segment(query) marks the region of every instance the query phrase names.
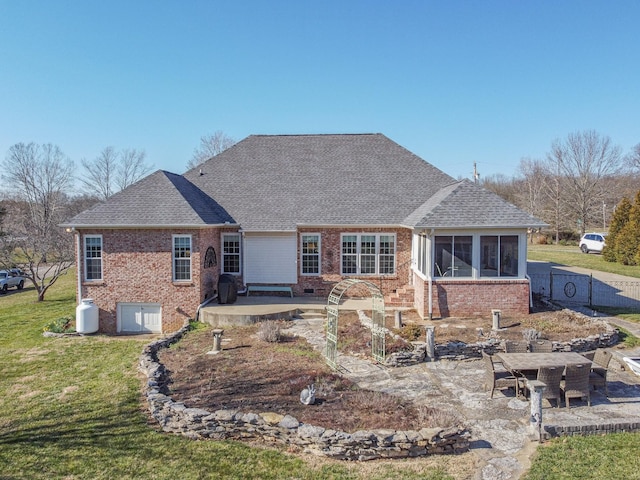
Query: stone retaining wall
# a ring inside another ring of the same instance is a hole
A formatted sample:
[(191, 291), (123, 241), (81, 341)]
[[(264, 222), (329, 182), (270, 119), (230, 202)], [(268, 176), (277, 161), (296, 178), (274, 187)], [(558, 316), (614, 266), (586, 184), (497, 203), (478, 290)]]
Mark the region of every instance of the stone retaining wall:
[(636, 421), (629, 421), (626, 419), (608, 419), (608, 423), (594, 424), (590, 424), (586, 423), (567, 426), (553, 425), (544, 425), (544, 438), (548, 439), (553, 437), (574, 436), (601, 435), (613, 433), (636, 432), (640, 432), (640, 422)]
[[(437, 344), (437, 332), (435, 349), (436, 359), (461, 360), (481, 358), (483, 351), (491, 355), (505, 351), (502, 340), (495, 338), (490, 338), (486, 341), (468, 344), (463, 342), (449, 342), (441, 344)], [(583, 338), (578, 338), (563, 342), (553, 342), (553, 352), (576, 352), (581, 353), (595, 350), (599, 348), (609, 348), (620, 342), (619, 331), (603, 320), (591, 320), (605, 324), (607, 331), (604, 333)], [(426, 342), (412, 342), (414, 348), (412, 352), (399, 352), (388, 355), (385, 362), (387, 366), (399, 367), (419, 363), (426, 360)]]
[(219, 410), (212, 412), (203, 409), (186, 407), (183, 403), (174, 401), (170, 396), (166, 385), (167, 377), (165, 366), (158, 361), (157, 352), (178, 341), (188, 331), (189, 327), (186, 323), (182, 328), (167, 338), (153, 342), (145, 347), (139, 361), (139, 369), (147, 376), (147, 384), (144, 392), (151, 414), (166, 432), (178, 433), (194, 439), (256, 439), (275, 443), (296, 445), (305, 452), (346, 460), (369, 460), (381, 458), (397, 458), (414, 457), (438, 454), (452, 454), (466, 452), (469, 447), (469, 432), (461, 427), (448, 429), (434, 428), (424, 428), (417, 431), (402, 431), (379, 429), (348, 433), (302, 423), (293, 417), (270, 412), (262, 413), (245, 413), (234, 410)]

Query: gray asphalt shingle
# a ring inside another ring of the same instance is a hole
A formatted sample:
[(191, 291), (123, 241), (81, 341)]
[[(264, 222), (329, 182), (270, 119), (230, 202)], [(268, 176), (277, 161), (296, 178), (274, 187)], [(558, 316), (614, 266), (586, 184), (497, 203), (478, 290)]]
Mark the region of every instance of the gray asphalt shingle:
[(162, 171), (158, 171), (100, 204), (74, 218), (70, 223), (76, 226), (146, 226), (212, 225), (227, 222), (240, 224), (245, 231), (295, 231), (299, 225), (327, 226), (395, 226), (400, 225), (426, 227), (504, 226), (523, 227), (543, 225), (540, 221), (504, 201), (498, 196), (467, 181), (459, 182), (381, 134), (331, 135), (252, 135), (182, 176)]
[(74, 217), (69, 223), (70, 226), (142, 226), (154, 227), (161, 226), (203, 226), (227, 222), (234, 223), (233, 218), (210, 197), (180, 175), (159, 170), (114, 195), (104, 202), (98, 204)]

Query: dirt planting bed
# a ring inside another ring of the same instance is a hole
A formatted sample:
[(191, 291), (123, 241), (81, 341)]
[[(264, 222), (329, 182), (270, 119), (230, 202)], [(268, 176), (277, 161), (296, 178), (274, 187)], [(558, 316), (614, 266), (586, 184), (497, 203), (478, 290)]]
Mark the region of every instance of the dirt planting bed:
[[(277, 344), (258, 339), (258, 326), (225, 328), (222, 352), (209, 356), (213, 341), (210, 329), (202, 326), (188, 333), (185, 338), (160, 354), (160, 360), (168, 368), (171, 378), (171, 394), (175, 400), (184, 402), (188, 406), (210, 410), (231, 409), (254, 413), (273, 412), (292, 415), (300, 421), (323, 427), (350, 432), (362, 429), (383, 428), (403, 430), (457, 425), (460, 421), (449, 413), (411, 403), (386, 394), (361, 390), (328, 367), (320, 353), (300, 337), (283, 337)], [(605, 326), (567, 310), (537, 312), (521, 319), (503, 318), (499, 338), (521, 339), (524, 329), (537, 329), (543, 338), (560, 341), (596, 334), (605, 330)], [(481, 340), (479, 333), (490, 335), (492, 319), (444, 319), (428, 322), (436, 326), (436, 343), (453, 340), (469, 343)], [(370, 357), (370, 331), (361, 325), (356, 312), (344, 312), (339, 317), (339, 348), (341, 352), (362, 357)], [(412, 347), (407, 341), (424, 334), (424, 321), (411, 311), (403, 313), (403, 329), (394, 330), (394, 315), (387, 315), (386, 326), (406, 339), (387, 338), (387, 353)], [(317, 401), (313, 406), (300, 403), (300, 392), (311, 384), (315, 384)]]

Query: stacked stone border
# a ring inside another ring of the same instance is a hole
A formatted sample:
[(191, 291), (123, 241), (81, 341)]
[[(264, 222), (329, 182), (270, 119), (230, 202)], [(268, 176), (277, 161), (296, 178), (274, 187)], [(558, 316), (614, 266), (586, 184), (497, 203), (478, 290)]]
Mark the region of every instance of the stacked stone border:
[(616, 419), (610, 419), (608, 423), (594, 424), (585, 423), (570, 425), (543, 425), (543, 438), (548, 439), (554, 437), (577, 436), (600, 435), (629, 432), (640, 432), (640, 420)]
[[(504, 351), (503, 341), (498, 338), (489, 338), (485, 341), (475, 343), (453, 342), (437, 344), (437, 330), (435, 350), (436, 358), (440, 360), (464, 360), (481, 358), (483, 351), (491, 355)], [(576, 352), (580, 353), (592, 351), (598, 348), (609, 348), (619, 343), (620, 339), (618, 330), (602, 319), (593, 319), (583, 314), (579, 314), (593, 322), (602, 323), (606, 328), (606, 332), (584, 338), (577, 338), (563, 342), (553, 342), (553, 352)], [(416, 364), (428, 360), (426, 356), (426, 342), (412, 342), (414, 351), (399, 352), (389, 355), (384, 363), (388, 366), (398, 367)], [(361, 322), (367, 326), (366, 320), (361, 317)]]
[(363, 461), (384, 458), (398, 458), (417, 457), (438, 454), (456, 454), (468, 451), (470, 432), (461, 426), (448, 429), (437, 428), (424, 428), (417, 431), (402, 431), (386, 429), (377, 429), (348, 433), (303, 423), (291, 416), (271, 412), (259, 413), (245, 413), (235, 410), (219, 410), (212, 412), (197, 408), (189, 408), (181, 402), (176, 402), (170, 397), (167, 385), (167, 371), (163, 364), (159, 362), (157, 354), (160, 349), (165, 348), (178, 341), (190, 330), (186, 322), (182, 328), (170, 336), (150, 343), (144, 349), (139, 361), (139, 369), (147, 378), (144, 394), (151, 414), (165, 432), (181, 434), (192, 439), (210, 439), (261, 440), (265, 442), (296, 446), (304, 452), (338, 459)]

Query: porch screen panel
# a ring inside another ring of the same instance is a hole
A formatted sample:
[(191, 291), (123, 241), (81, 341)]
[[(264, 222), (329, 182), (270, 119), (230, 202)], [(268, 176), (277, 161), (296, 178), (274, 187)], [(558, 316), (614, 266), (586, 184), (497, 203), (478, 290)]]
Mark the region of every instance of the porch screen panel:
[(454, 236), (454, 277), (472, 277), (472, 236)]
[(435, 240), (434, 271), (434, 276), (436, 277), (451, 276), (451, 273), (453, 264), (452, 259), (453, 247), (452, 236), (436, 236)]
[(481, 269), (480, 273), (482, 277), (517, 277), (519, 274), (519, 237), (516, 235), (505, 235), (497, 236), (482, 236), (480, 240), (480, 250), (481, 256), (480, 261)]
[(499, 276), (498, 236), (482, 236), (480, 241), (481, 255), (481, 276), (490, 277), (494, 277)]
[(502, 276), (518, 276), (518, 236), (514, 235), (510, 236), (500, 236), (500, 261), (501, 265), (500, 274)]
[(434, 244), (434, 262), (433, 273), (434, 277), (472, 277), (472, 254), (473, 236), (436, 236)]

